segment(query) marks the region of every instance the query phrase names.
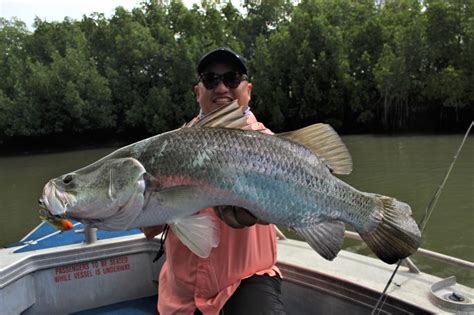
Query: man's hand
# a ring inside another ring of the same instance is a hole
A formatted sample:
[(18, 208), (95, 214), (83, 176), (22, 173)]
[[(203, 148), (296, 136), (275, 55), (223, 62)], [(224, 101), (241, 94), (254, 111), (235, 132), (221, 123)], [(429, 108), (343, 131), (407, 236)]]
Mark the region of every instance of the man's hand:
[(216, 206), (214, 209), (217, 216), (222, 220), (228, 225), (234, 228), (242, 228), (251, 226), (255, 224), (269, 224), (266, 222), (261, 221), (247, 210), (243, 208), (234, 206)]
[(158, 225), (160, 226), (144, 227), (140, 228), (140, 229), (145, 235), (146, 239), (150, 240), (154, 238), (154, 237), (162, 232), (164, 228), (164, 225)]

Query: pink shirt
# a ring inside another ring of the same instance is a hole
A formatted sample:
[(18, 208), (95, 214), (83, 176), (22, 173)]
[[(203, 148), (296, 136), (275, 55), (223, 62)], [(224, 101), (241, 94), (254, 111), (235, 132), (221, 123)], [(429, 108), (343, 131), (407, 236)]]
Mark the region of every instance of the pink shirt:
[[(276, 233), (273, 225), (263, 225), (257, 224), (247, 228), (235, 229), (228, 226), (216, 216), (212, 208), (206, 208), (199, 212), (205, 211), (218, 219), (221, 236), (218, 247), (213, 248), (208, 258), (201, 258), (195, 255), (184, 245), (180, 242), (170, 229), (165, 243), (166, 253), (166, 260), (161, 271), (159, 279), (159, 290), (158, 311), (162, 314), (194, 314), (196, 307), (204, 314), (218, 314), (220, 310), (236, 290), (242, 280), (256, 274), (258, 275), (267, 274), (273, 276), (281, 273), (275, 265), (277, 256), (276, 245)], [(258, 122), (252, 113), (247, 113), (247, 122), (252, 129), (268, 133), (272, 133), (264, 125)]]
[[(158, 309), (161, 314), (193, 314), (197, 307), (204, 314), (217, 314), (238, 287), (241, 280), (256, 274), (265, 274), (274, 275), (279, 272), (276, 266), (276, 238), (274, 225), (255, 225), (251, 227), (240, 229), (233, 229), (218, 219), (221, 231), (221, 237), (219, 246), (213, 249), (208, 258), (201, 258), (195, 255), (177, 239), (175, 235), (170, 231), (166, 241), (166, 261), (161, 271), (159, 281), (159, 292)], [(215, 216), (213, 209), (208, 208), (200, 211), (206, 211)]]

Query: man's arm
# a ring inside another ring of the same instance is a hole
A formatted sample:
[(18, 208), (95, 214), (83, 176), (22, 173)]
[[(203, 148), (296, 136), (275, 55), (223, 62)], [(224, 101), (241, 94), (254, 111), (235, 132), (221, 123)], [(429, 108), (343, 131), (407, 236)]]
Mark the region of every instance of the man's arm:
[(252, 214), (247, 210), (243, 208), (235, 206), (218, 206), (214, 208), (216, 215), (228, 225), (234, 228), (242, 228), (251, 226), (255, 224), (268, 224), (268, 223), (260, 220)]

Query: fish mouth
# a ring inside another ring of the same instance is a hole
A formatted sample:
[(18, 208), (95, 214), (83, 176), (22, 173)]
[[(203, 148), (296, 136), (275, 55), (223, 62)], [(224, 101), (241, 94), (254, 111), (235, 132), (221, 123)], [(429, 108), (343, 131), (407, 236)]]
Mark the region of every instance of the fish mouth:
[[(43, 197), (39, 199), (39, 217), (43, 220), (47, 221), (53, 225), (54, 226), (59, 226), (62, 221), (62, 220), (67, 219), (65, 220), (83, 221), (82, 219), (77, 217), (66, 214), (66, 211), (60, 214), (53, 214), (48, 206), (49, 205), (51, 204), (47, 197), (45, 198)], [(65, 206), (69, 205), (66, 201)]]
[(69, 207), (71, 206), (71, 202), (69, 194), (64, 192), (57, 188), (56, 184), (51, 181), (46, 184), (43, 193), (42, 197), (39, 201), (41, 209), (42, 208), (48, 212), (53, 216), (64, 217)]
[(42, 199), (39, 200), (40, 205), (39, 210), (39, 217), (45, 220), (57, 221), (61, 219), (65, 219), (67, 217), (64, 215), (55, 215), (53, 214), (47, 209), (42, 201)]

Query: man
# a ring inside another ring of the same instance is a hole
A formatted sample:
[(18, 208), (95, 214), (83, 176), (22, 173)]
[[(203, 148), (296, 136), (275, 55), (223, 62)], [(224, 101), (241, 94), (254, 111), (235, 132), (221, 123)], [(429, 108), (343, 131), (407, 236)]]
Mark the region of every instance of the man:
[[(276, 235), (274, 226), (260, 222), (249, 212), (241, 208), (228, 206), (200, 210), (220, 218), (219, 225), (221, 238), (218, 247), (214, 248), (208, 258), (201, 258), (195, 255), (179, 241), (172, 231), (168, 232), (165, 244), (167, 259), (160, 273), (158, 311), (162, 314), (285, 314), (281, 298), (281, 274), (276, 265)], [(199, 62), (198, 69), (199, 81), (194, 88), (197, 101), (200, 106), (200, 114), (187, 125), (194, 124), (211, 112), (235, 100), (241, 105), (248, 125), (254, 130), (271, 133), (264, 125), (258, 122), (248, 107), (252, 90), (252, 84), (248, 82), (247, 69), (243, 58), (228, 48), (218, 48), (205, 55)], [(162, 231), (162, 227), (143, 228), (146, 238), (152, 238)]]

